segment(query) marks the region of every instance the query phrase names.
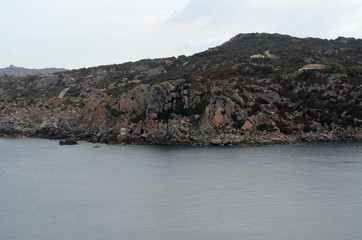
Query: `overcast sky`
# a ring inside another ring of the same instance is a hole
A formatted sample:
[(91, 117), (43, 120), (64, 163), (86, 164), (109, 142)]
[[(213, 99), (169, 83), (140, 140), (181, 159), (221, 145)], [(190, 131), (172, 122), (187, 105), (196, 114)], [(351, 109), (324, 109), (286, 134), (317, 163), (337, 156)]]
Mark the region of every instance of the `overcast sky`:
[(130, 1), (120, 0), (0, 0), (0, 69), (11, 64), (29, 68), (62, 67), (69, 69), (135, 61), (140, 59), (176, 56), (184, 54), (189, 55), (223, 43), (238, 33), (260, 32), (281, 33), (299, 37), (337, 38), (339, 36), (362, 38), (362, 0), (199, 0), (134, 0)]

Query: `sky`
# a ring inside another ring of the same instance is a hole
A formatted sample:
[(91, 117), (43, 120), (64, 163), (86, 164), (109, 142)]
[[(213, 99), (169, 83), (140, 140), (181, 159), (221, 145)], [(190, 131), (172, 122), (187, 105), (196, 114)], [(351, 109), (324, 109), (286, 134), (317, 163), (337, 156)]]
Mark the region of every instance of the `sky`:
[(362, 38), (362, 0), (198, 0), (57, 0), (0, 0), (0, 68), (12, 65), (30, 68), (61, 67), (70, 69), (120, 63), (148, 58), (159, 58), (193, 54), (221, 44), (239, 33), (261, 32), (286, 34), (298, 37), (314, 37), (334, 39), (340, 36)]

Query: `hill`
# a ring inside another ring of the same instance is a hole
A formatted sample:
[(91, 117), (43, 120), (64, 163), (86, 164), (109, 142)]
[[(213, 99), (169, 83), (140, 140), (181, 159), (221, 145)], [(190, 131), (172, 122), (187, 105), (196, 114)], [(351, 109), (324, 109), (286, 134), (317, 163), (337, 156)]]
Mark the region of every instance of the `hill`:
[[(0, 79), (0, 132), (4, 135), (21, 135), (54, 138), (76, 138), (109, 143), (152, 143), (246, 145), (284, 143), (290, 143), (298, 141), (345, 141), (362, 139), (362, 40), (342, 37), (332, 40), (312, 38), (299, 38), (278, 34), (253, 33), (238, 35), (221, 45), (190, 56), (182, 56), (159, 59), (145, 59), (140, 61), (81, 69), (52, 74), (22, 77), (5, 76)], [(323, 66), (317, 69), (309, 69), (311, 66)]]
[(4, 68), (0, 68), (0, 76), (6, 75), (17, 76), (25, 76), (33, 74), (46, 74), (60, 72), (66, 71), (66, 69), (60, 68), (54, 68), (36, 69), (29, 69), (21, 67), (18, 67), (11, 65), (8, 67)]

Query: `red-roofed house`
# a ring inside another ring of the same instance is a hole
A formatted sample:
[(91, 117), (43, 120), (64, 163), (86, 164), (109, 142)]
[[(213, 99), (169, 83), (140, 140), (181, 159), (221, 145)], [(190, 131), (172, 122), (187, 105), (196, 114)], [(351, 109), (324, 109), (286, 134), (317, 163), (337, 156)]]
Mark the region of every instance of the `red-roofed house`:
[(95, 76), (93, 75), (90, 75), (83, 77), (83, 79), (91, 79)]
[(135, 79), (131, 81), (128, 82), (131, 83), (139, 83), (143, 81), (139, 79)]
[(50, 77), (52, 75), (47, 74), (44, 74), (37, 76), (42, 79), (45, 79)]
[(303, 66), (303, 68), (299, 69), (299, 72), (303, 72), (309, 70), (317, 70), (322, 69), (327, 67), (326, 65), (320, 64), (310, 64)]
[(143, 74), (139, 74), (139, 75), (134, 76), (133, 80), (142, 80), (145, 76)]
[(174, 62), (171, 60), (167, 59), (163, 61), (167, 64), (172, 64)]

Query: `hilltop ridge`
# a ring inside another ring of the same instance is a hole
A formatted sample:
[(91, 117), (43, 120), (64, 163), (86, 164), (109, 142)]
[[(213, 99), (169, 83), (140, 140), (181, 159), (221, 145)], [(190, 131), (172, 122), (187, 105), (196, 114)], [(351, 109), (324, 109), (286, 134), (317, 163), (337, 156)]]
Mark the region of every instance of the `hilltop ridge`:
[(18, 67), (13, 65), (9, 65), (11, 66), (4, 68), (0, 68), (0, 76), (6, 75), (17, 76), (25, 76), (33, 74), (45, 74), (61, 72), (65, 71), (68, 69), (60, 68), (53, 68), (35, 69), (29, 69), (22, 67)]
[(154, 59), (144, 59), (139, 61), (80, 69), (45, 75), (35, 75), (23, 77), (4, 76), (0, 78), (0, 133), (7, 136), (14, 135), (37, 136), (51, 138), (75, 138), (108, 143), (135, 143), (225, 145), (245, 145), (287, 143), (302, 141), (349, 141), (362, 139), (362, 40), (342, 37), (332, 40), (313, 38), (298, 38), (280, 34), (251, 33), (253, 34), (239, 34), (223, 44), (193, 55)]

